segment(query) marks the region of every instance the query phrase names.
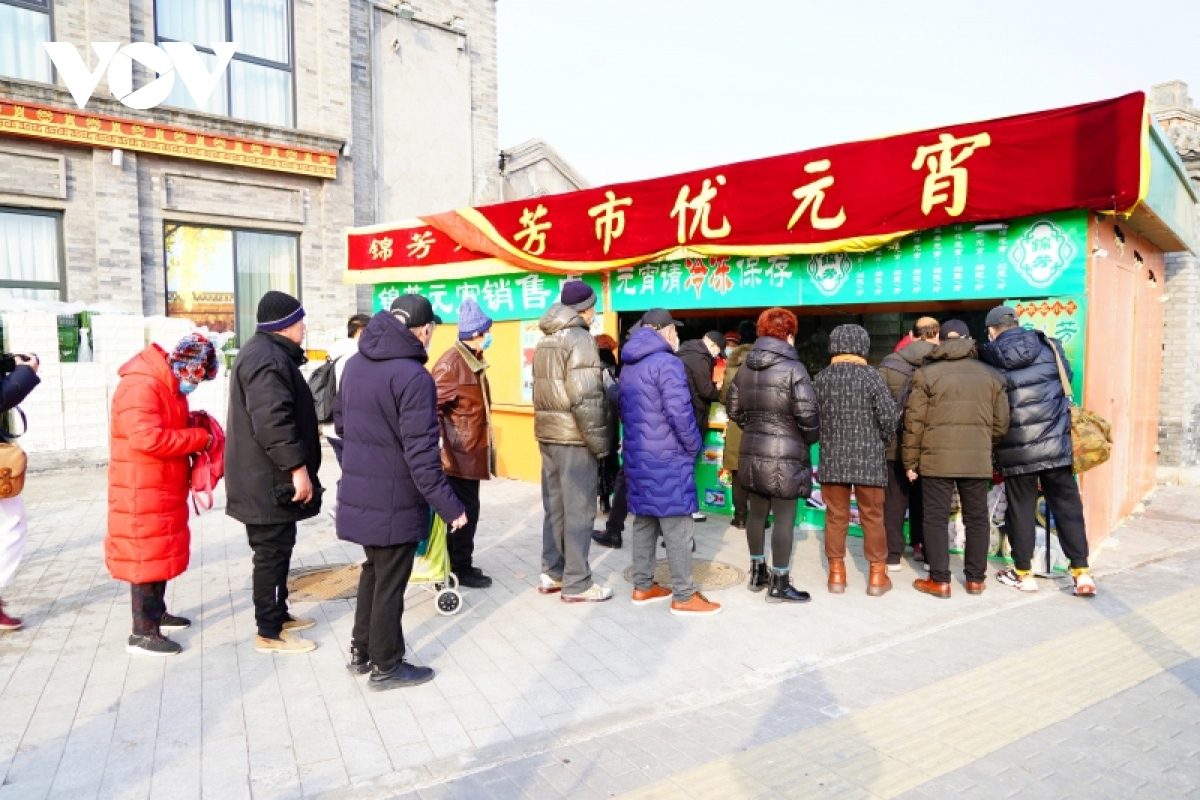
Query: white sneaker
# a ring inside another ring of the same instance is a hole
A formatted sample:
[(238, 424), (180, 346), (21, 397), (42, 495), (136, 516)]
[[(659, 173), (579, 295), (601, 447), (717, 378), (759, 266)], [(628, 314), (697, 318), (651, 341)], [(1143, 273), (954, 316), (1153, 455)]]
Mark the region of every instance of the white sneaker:
[(613, 595), (612, 589), (593, 583), (588, 589), (581, 593), (576, 595), (561, 594), (560, 599), (564, 602), (570, 603), (589, 602), (603, 602), (609, 600)]
[(898, 572), (903, 570), (903, 564), (893, 564), (889, 563), (887, 566), (887, 572)]
[(1038, 584), (1032, 574), (1020, 575), (1015, 570), (1010, 568), (1001, 571), (997, 573), (997, 579), (1001, 584), (1015, 588), (1022, 592), (1029, 593), (1036, 593), (1038, 590)]
[(928, 562), (922, 562), (922, 567), (925, 572), (930, 572), (931, 568)]
[(1074, 595), (1084, 597), (1094, 597), (1097, 591), (1095, 583), (1090, 574), (1085, 572), (1074, 577)]
[(707, 521), (707, 517), (704, 513), (700, 512), (693, 512), (691, 516), (695, 522), (703, 522)]
[(555, 579), (543, 572), (540, 576), (540, 580), (538, 589), (539, 593), (546, 594), (550, 594), (560, 592), (562, 587), (562, 583), (561, 579)]

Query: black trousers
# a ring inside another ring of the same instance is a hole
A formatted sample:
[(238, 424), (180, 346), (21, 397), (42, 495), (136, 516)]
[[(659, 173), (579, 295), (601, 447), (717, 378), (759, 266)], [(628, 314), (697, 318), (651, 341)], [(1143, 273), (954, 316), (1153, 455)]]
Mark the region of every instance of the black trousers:
[(138, 584), (131, 584), (131, 593), (133, 624), (133, 635), (159, 635), (161, 621), (166, 612), (165, 597), (166, 581)]
[(371, 664), (382, 672), (392, 669), (405, 655), (402, 616), (404, 609), (404, 596), (412, 571), (418, 543), (386, 547), (364, 547), (366, 558), (361, 571), (354, 625), (352, 632), (352, 645), (360, 651), (368, 654)]
[(627, 485), (624, 470), (622, 469), (617, 473), (614, 483), (614, 489), (610, 512), (606, 521), (606, 532), (611, 536), (621, 537), (623, 533), (628, 513)]
[(460, 478), (446, 475), (454, 493), (466, 509), (467, 521), (465, 525), (456, 531), (448, 531), (448, 547), (451, 569), (457, 576), (461, 577), (469, 573), (473, 567), (474, 541), (481, 510), (480, 495), (480, 481)]
[(990, 478), (947, 478), (923, 476), (921, 480), (924, 506), (925, 557), (930, 569), (930, 579), (947, 584), (951, 578), (949, 566), (949, 520), (953, 491), (957, 485), (962, 508), (962, 515), (965, 528), (964, 571), (967, 580), (980, 583), (986, 579), (987, 556), (990, 540), (990, 527), (988, 515), (987, 500)]
[(287, 582), (291, 556), (294, 548), (297, 532), (296, 522), (267, 525), (246, 525), (249, 544), (253, 551), (253, 598), (258, 635), (267, 638), (278, 638), (285, 622), (291, 619), (287, 604), (288, 591)]
[(885, 496), (884, 518), (888, 550), (888, 564), (899, 564), (905, 549), (904, 524), (906, 511), (909, 519), (909, 540), (912, 545), (924, 545), (922, 495), (920, 478), (915, 482), (909, 481), (902, 461), (887, 461), (888, 479)]
[(1007, 500), (1006, 527), (1015, 568), (1029, 571), (1036, 538), (1035, 528), (1039, 481), (1045, 496), (1048, 510), (1054, 519), (1060, 544), (1072, 568), (1087, 568), (1089, 550), (1079, 489), (1070, 466), (1005, 478)]
[(732, 495), (734, 514), (734, 519), (738, 520), (745, 523), (748, 516), (748, 492), (739, 482), (737, 476), (737, 471), (731, 471)]
[(771, 560), (773, 568), (778, 571), (785, 571), (789, 569), (794, 541), (794, 530), (799, 501), (796, 497), (787, 499), (770, 497), (748, 492), (749, 513), (746, 532), (751, 558), (765, 556), (765, 530), (768, 516), (773, 513), (774, 521), (771, 543)]

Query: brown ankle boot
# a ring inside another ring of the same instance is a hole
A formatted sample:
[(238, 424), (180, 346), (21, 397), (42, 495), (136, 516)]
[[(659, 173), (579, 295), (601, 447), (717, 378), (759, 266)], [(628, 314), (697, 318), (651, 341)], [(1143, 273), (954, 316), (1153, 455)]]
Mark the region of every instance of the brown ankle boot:
[(846, 575), (844, 559), (838, 558), (829, 558), (828, 592), (833, 593), (844, 593), (846, 588)]
[(887, 574), (887, 566), (886, 562), (870, 563), (870, 572), (867, 593), (870, 596), (877, 597), (885, 594), (892, 589), (892, 583)]

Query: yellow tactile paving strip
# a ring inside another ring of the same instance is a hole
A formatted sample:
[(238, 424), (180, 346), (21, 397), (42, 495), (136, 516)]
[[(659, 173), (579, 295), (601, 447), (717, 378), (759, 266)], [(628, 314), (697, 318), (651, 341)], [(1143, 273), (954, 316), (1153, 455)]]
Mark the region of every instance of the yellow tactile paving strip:
[(1200, 589), (1194, 589), (1018, 652), (966, 672), (834, 720), (692, 770), (622, 796), (626, 798), (728, 798), (757, 796), (806, 797), (834, 791), (885, 798), (893, 797), (953, 771), (1200, 655)]

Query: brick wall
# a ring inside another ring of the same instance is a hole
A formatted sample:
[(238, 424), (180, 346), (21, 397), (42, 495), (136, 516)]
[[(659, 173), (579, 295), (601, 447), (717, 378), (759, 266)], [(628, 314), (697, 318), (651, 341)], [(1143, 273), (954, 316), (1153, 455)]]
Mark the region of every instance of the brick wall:
[[(1166, 255), (1166, 278), (1164, 310), (1163, 355), (1159, 431), (1160, 465), (1167, 467), (1200, 467), (1200, 257), (1185, 252)], [(1196, 222), (1200, 230), (1200, 211)]]

